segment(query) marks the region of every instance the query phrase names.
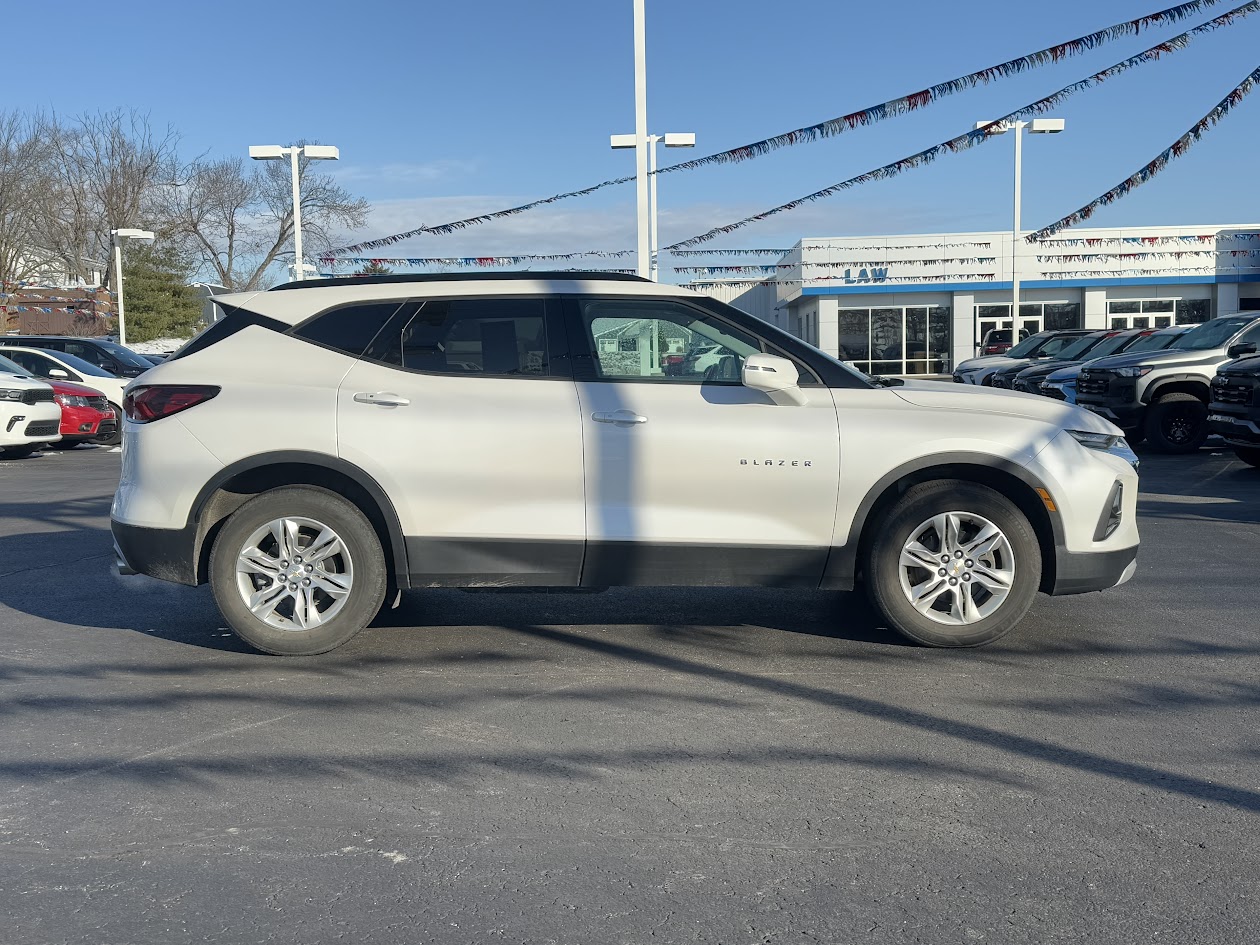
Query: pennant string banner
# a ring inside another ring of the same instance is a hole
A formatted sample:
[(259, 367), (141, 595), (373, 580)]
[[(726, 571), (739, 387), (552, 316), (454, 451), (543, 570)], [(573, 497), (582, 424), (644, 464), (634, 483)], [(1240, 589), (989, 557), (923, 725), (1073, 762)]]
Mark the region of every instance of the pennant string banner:
[(659, 169), (658, 174), (693, 169), (713, 164), (742, 162), (781, 148), (834, 136), (860, 126), (865, 126), (923, 108), (942, 98), (1012, 75), (1019, 74), (1087, 52), (1120, 38), (1140, 33), (1144, 29), (1178, 22), (1224, 0), (1213, 0), (1209, 3), (1188, 2), (1122, 23), (938, 84), (917, 92), (854, 112), (722, 152), (682, 162)]
[(1142, 168), (1125, 180), (1079, 209), (1026, 237), (1027, 242), (1036, 242), (1087, 219), (1100, 207), (1116, 202), (1137, 187), (1158, 175), (1167, 165), (1190, 149), (1204, 134), (1221, 121), (1253, 90), (1260, 77), (1260, 67), (1252, 72), (1214, 108), (1171, 145)]
[[(1126, 36), (1139, 34), (1143, 30), (1181, 21), (1226, 0), (1192, 0), (1138, 18), (1111, 25), (1103, 29), (930, 87), (925, 89), (835, 118), (721, 152), (658, 169), (655, 174), (665, 174), (715, 164), (741, 162), (759, 157), (773, 150), (834, 136), (857, 127), (865, 126), (926, 107), (944, 97), (1084, 53)], [(442, 235), (531, 210), (539, 207), (633, 181), (635, 177), (631, 175), (606, 180), (592, 186), (559, 194), (510, 208), (433, 226), (421, 226), (412, 230), (334, 250), (334, 254), (357, 254), (421, 235)]]
[(1024, 117), (1045, 113), (1076, 93), (1093, 87), (1127, 70), (1152, 62), (1186, 48), (1196, 36), (1214, 30), (1260, 10), (1260, 0), (1252, 1), (1067, 86), (1047, 96), (1015, 110), (981, 127), (932, 146), (919, 152), (728, 225), (716, 227), (702, 234), (671, 244), (662, 249), (671, 252), (692, 246), (732, 232), (745, 226), (872, 181), (892, 178), (910, 169), (923, 166), (942, 156), (970, 149), (989, 140), (1003, 123)]
[(419, 267), (428, 266), (488, 267), (520, 264), (524, 262), (569, 260), (585, 257), (616, 258), (632, 255), (634, 250), (608, 251), (591, 250), (564, 254), (516, 254), (500, 256), (453, 257), (419, 257), (397, 258), (321, 255), (318, 260), (325, 265), (348, 264), (352, 265), (405, 266)]

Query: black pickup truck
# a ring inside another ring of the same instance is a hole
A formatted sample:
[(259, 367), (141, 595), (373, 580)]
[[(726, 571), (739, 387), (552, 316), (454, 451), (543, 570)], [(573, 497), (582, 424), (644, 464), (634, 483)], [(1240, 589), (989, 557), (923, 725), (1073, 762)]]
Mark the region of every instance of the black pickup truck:
[(1208, 418), (1210, 430), (1224, 438), (1242, 461), (1260, 468), (1260, 355), (1254, 354), (1256, 346), (1251, 344), (1252, 354), (1239, 357), (1219, 367), (1210, 387), (1211, 395)]

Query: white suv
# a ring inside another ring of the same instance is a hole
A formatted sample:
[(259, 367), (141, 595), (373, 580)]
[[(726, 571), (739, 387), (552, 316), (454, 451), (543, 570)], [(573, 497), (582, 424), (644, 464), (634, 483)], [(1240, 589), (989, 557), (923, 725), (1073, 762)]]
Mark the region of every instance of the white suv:
[(61, 406), (54, 400), (54, 392), (51, 386), (35, 378), (21, 366), (0, 355), (0, 459), (16, 459), (28, 456), (46, 445), (60, 440)]
[[(919, 643), (968, 647), (995, 640), (1021, 619), (1038, 590), (1062, 595), (1113, 587), (1133, 575), (1138, 544), (1136, 460), (1116, 427), (1087, 411), (1045, 398), (950, 384), (872, 380), (756, 318), (686, 289), (603, 273), (359, 277), (291, 283), (269, 291), (216, 298), (228, 315), (127, 389), (122, 478), (111, 512), (120, 569), (191, 585), (209, 582), (225, 619), (245, 641), (272, 654), (316, 654), (343, 644), (374, 618), (389, 593), (410, 588), (495, 586), (730, 585), (850, 589), (861, 579), (889, 624)], [(702, 371), (670, 354), (704, 344), (721, 351)]]

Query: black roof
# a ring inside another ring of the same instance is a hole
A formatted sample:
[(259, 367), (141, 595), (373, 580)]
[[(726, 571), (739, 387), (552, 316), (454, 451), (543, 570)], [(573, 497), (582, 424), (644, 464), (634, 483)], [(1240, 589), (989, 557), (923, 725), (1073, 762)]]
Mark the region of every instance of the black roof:
[(285, 283), (272, 287), (271, 291), (308, 288), (408, 283), (447, 282), (471, 282), (517, 280), (538, 280), (557, 281), (590, 280), (633, 282), (648, 282), (652, 281), (633, 274), (593, 270), (589, 271), (503, 271), (476, 273), (454, 273), (396, 274), (371, 276), (367, 275), (304, 280)]

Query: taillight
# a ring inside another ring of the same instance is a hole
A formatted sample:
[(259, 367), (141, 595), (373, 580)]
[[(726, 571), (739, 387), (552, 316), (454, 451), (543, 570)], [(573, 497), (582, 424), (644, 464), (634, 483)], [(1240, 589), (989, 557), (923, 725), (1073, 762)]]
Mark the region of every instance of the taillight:
[(207, 385), (155, 385), (136, 387), (125, 395), (123, 407), (126, 418), (137, 423), (148, 423), (183, 411), (213, 398), (220, 392), (220, 387)]

